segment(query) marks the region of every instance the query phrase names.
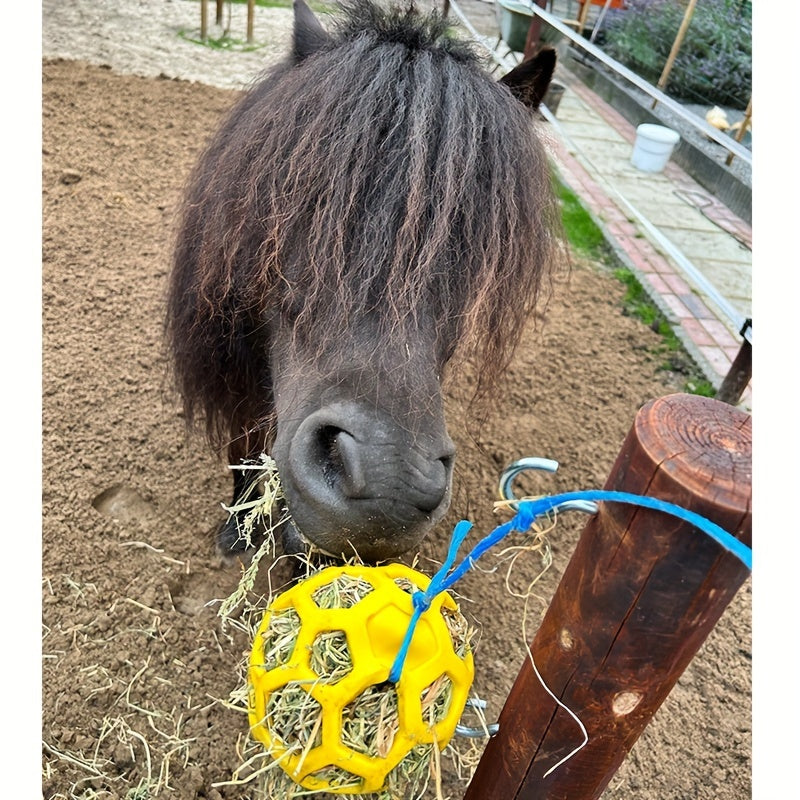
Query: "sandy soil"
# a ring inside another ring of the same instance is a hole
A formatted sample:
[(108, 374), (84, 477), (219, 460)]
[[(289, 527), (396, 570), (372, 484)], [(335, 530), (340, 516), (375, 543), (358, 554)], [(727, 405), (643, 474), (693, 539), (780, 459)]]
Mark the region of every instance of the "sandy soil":
[[(238, 581), (238, 570), (215, 558), (211, 533), (229, 493), (229, 472), (200, 439), (186, 435), (179, 402), (168, 385), (161, 333), (171, 225), (180, 187), (202, 143), (236, 93), (184, 81), (121, 72), (82, 60), (45, 60), (43, 67), (43, 672), (43, 797), (48, 798), (248, 798), (248, 790), (223, 786), (239, 762), (236, 746), (247, 724), (224, 704), (237, 682), (236, 665), (248, 642), (220, 628), (213, 600), (228, 596)], [(490, 418), (480, 428), (467, 421), (457, 398), (469, 385), (469, 373), (460, 376), (449, 401), (451, 433), (459, 449), (452, 512), (424, 547), (423, 557), (441, 560), (453, 523), (464, 516), (475, 522), (476, 535), (495, 527), (491, 507), (500, 470), (517, 457), (540, 454), (560, 461), (559, 474), (539, 481), (538, 492), (602, 486), (637, 409), (648, 400), (680, 389), (680, 378), (659, 370), (658, 336), (621, 312), (622, 287), (597, 264), (577, 264), (570, 282), (558, 286), (544, 323), (529, 329)], [(604, 794), (617, 799), (739, 800), (750, 795), (751, 594), (748, 580)], [(522, 603), (508, 594), (501, 573), (469, 576), (460, 588), (466, 613), (480, 628), (475, 691), (488, 701), (487, 717), (496, 718), (523, 657)], [(528, 605), (528, 635), (532, 634), (580, 533), (581, 519), (564, 519), (551, 536), (554, 564)], [(444, 787), (451, 798), (460, 797), (464, 787), (449, 773)], [(524, 586), (536, 564), (520, 565), (512, 581)]]

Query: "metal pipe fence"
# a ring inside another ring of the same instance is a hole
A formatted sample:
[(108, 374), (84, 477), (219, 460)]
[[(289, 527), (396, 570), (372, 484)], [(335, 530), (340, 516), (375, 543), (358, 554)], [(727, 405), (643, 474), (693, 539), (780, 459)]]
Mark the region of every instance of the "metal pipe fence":
[[(580, 50), (595, 59), (623, 79), (675, 114), (686, 123), (724, 148), (729, 155), (740, 159), (748, 165), (752, 164), (752, 152), (734, 138), (715, 127), (683, 104), (674, 99), (623, 64), (610, 56), (602, 49), (576, 32), (560, 18), (542, 8), (531, 0), (521, 0), (520, 5), (526, 6), (530, 12), (571, 42)], [(465, 16), (452, 0), (449, 4), (463, 22)], [(473, 27), (471, 33), (476, 34)]]

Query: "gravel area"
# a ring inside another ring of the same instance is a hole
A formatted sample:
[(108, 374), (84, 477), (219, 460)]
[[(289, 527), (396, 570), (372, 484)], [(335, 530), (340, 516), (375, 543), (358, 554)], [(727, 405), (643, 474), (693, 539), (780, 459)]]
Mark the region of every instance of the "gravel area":
[[(242, 45), (224, 49), (199, 45), (191, 40), (200, 37), (201, 3), (185, 0), (42, 0), (42, 57), (85, 61), (109, 66), (119, 73), (152, 77), (163, 76), (204, 83), (222, 88), (243, 89), (264, 67), (285, 55), (292, 27), (292, 8), (255, 8), (253, 49), (246, 49), (247, 7), (244, 3), (224, 3), (223, 28), (228, 27), (232, 39), (241, 41)], [(210, 39), (219, 38), (223, 30), (215, 24), (215, 3), (208, 2), (209, 15), (208, 34)]]
[[(293, 19), (291, 8), (255, 8), (253, 46), (246, 46), (247, 8), (245, 3), (224, 3), (223, 26), (215, 24), (215, 2), (208, 0), (208, 39), (219, 39), (226, 28), (231, 39), (240, 42), (230, 48), (200, 47), (201, 4), (196, 0), (42, 0), (42, 57), (85, 61), (92, 64), (105, 65), (122, 74), (183, 79), (223, 88), (241, 89), (245, 87), (267, 66), (284, 55), (290, 39)], [(459, 5), (479, 32), (492, 39), (497, 29), (494, 5), (485, 0), (460, 0)], [(428, 0), (428, 5), (442, 9), (442, 0)], [(451, 22), (457, 26), (461, 24), (455, 14), (450, 14)], [(318, 1), (315, 7), (326, 4)]]

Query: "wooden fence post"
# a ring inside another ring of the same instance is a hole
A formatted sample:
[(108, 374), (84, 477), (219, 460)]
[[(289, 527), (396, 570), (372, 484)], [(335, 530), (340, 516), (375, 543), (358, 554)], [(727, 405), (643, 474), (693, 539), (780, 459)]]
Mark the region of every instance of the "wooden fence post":
[(752, 319), (748, 318), (739, 332), (742, 337), (742, 344), (715, 397), (720, 401), (734, 405), (738, 404), (751, 379), (752, 373)]
[[(535, 54), (539, 45), (541, 33), (542, 19), (537, 14), (533, 14), (526, 37), (523, 54), (523, 58), (527, 60)], [(534, 0), (536, 5), (544, 9), (546, 6), (546, 0)]]
[[(616, 503), (604, 503), (587, 524), (531, 646), (534, 662), (547, 685), (584, 723), (590, 740), (582, 750), (545, 777), (546, 773), (584, 739), (575, 721), (546, 693), (526, 659), (499, 718), (499, 733), (490, 739), (464, 800), (597, 800), (628, 753), (750, 572), (740, 560), (691, 525), (665, 514)], [(749, 545), (751, 540), (751, 416), (718, 400), (689, 395), (671, 395), (648, 403), (637, 415), (604, 488), (657, 497), (703, 515)]]
[(255, 5), (255, 0), (248, 0), (247, 9), (247, 43), (252, 44), (254, 40), (254, 27)]
[[(735, 141), (740, 143), (743, 139), (752, 121), (752, 96), (749, 100), (739, 129), (734, 137)], [(725, 163), (730, 166), (735, 155), (731, 152), (727, 157)]]
[(667, 82), (675, 61), (682, 45), (694, 12), (697, 0), (689, 0), (685, 10), (683, 18), (670, 52), (657, 84), (657, 88), (663, 91), (665, 89)]

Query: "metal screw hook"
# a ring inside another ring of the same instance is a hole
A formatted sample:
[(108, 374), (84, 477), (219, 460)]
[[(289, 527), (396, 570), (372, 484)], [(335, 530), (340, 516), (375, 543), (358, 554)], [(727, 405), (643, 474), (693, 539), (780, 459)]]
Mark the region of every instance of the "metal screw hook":
[[(530, 470), (535, 470), (555, 473), (560, 465), (556, 460), (537, 457), (526, 457), (513, 462), (507, 467), (501, 475), (499, 483), (499, 492), (502, 499), (511, 500), (516, 497), (513, 492), (512, 483), (515, 477), (525, 471)], [(597, 513), (599, 507), (595, 502), (589, 501), (574, 500), (562, 503), (555, 507), (557, 511), (577, 510), (590, 515)], [(508, 505), (516, 512), (519, 507), (519, 501), (515, 500)]]
[[(495, 722), (484, 727), (476, 728), (457, 724), (455, 731), (458, 735), (469, 738), (478, 738), (495, 735), (499, 730), (499, 725)], [(467, 698), (466, 707), (478, 708), (482, 710), (486, 708), (486, 701), (478, 698)]]
[[(543, 471), (551, 473), (555, 473), (559, 466), (557, 461), (550, 459), (535, 457), (526, 457), (513, 462), (505, 469), (501, 475), (499, 483), (499, 492), (502, 499), (507, 500), (511, 500), (515, 497), (512, 486), (513, 479), (524, 471), (531, 470)], [(519, 507), (518, 500), (509, 504), (513, 511), (517, 511)]]

